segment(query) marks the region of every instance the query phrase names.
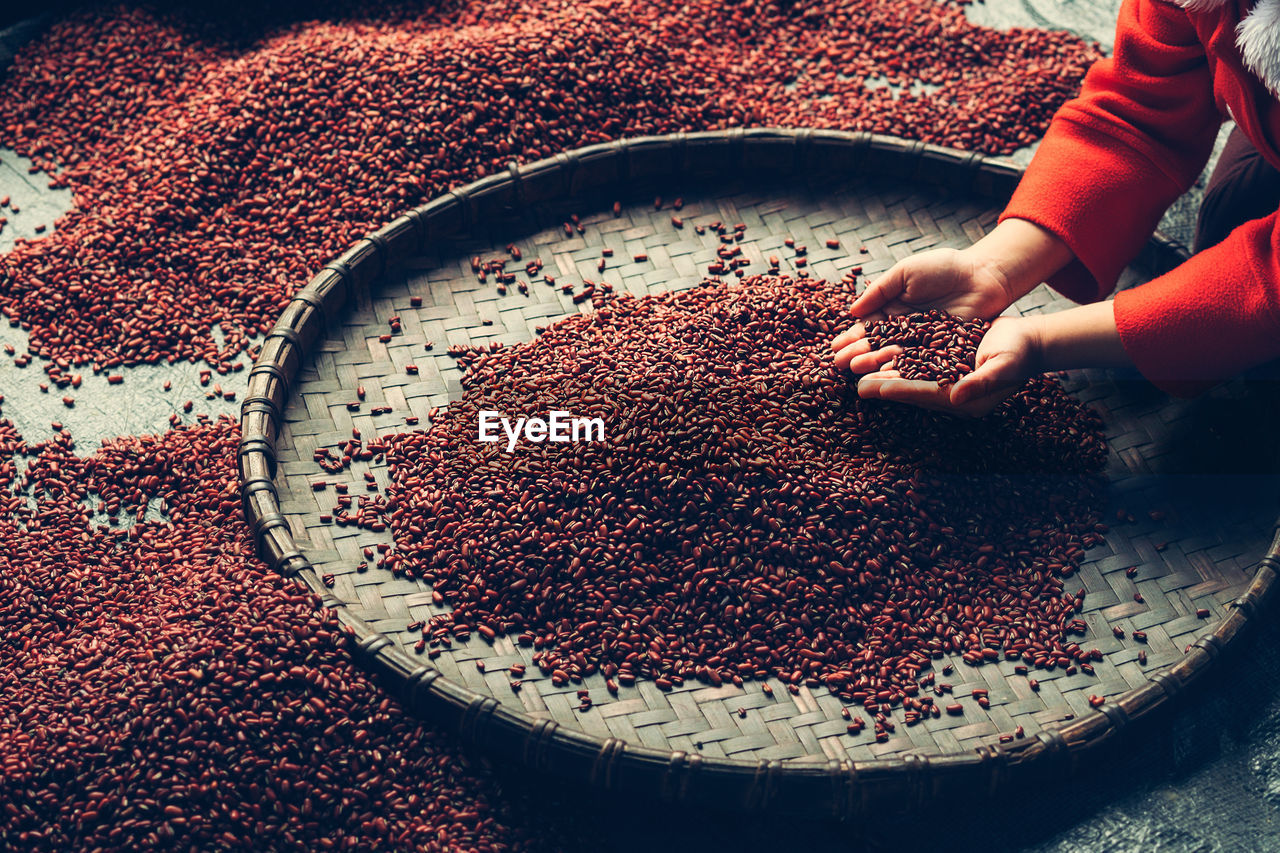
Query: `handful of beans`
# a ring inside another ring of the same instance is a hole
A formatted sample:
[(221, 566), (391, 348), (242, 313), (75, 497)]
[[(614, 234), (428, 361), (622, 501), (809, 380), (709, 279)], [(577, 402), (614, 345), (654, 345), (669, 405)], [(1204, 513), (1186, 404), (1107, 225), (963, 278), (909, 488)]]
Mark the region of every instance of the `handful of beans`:
[(873, 350), (892, 345), (902, 346), (903, 352), (894, 358), (893, 365), (903, 378), (936, 381), (945, 388), (974, 370), (977, 348), (991, 323), (979, 319), (965, 320), (944, 311), (934, 309), (929, 311), (890, 316), (880, 320), (865, 322), (868, 340)]

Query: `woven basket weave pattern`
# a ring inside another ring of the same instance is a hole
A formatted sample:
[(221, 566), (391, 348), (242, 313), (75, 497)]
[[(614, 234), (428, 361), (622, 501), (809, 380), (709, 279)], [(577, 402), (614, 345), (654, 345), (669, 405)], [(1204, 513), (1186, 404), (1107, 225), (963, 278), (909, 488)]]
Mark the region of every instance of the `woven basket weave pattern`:
[[(511, 637), (458, 643), (433, 660), (412, 651), (419, 635), (404, 628), (435, 613), (427, 585), (372, 568), (359, 572), (364, 550), (391, 537), (319, 521), (334, 508), (334, 490), (313, 491), (313, 481), (348, 482), (353, 500), (363, 496), (366, 470), (383, 490), (389, 481), (384, 465), (358, 462), (341, 475), (326, 475), (311, 460), (315, 448), (341, 445), (358, 428), (365, 439), (405, 430), (404, 416), (420, 418), (460, 394), (459, 370), (446, 352), (454, 344), (519, 343), (559, 316), (590, 309), (535, 278), (528, 297), (476, 281), (470, 257), (498, 257), (512, 241), (560, 282), (605, 281), (636, 296), (697, 284), (720, 244), (713, 232), (697, 235), (692, 225), (716, 219), (748, 226), (742, 252), (759, 272), (772, 253), (794, 274), (787, 236), (808, 247), (808, 272), (834, 279), (858, 265), (869, 278), (901, 258), (933, 246), (966, 246), (991, 227), (1017, 172), (969, 155), (865, 136), (799, 132), (702, 135), (600, 146), (488, 179), (394, 222), (323, 271), (286, 311), (251, 375), (242, 454), (246, 507), (268, 558), (284, 572), (298, 572), (353, 625), (372, 664), (412, 702), (493, 747), (503, 742), (527, 761), (621, 787), (656, 787), (670, 796), (789, 807), (847, 816), (875, 804), (867, 774), (887, 773), (895, 792), (923, 767), (991, 780), (1044, 754), (1093, 744), (1181, 688), (1229, 639), (1270, 584), (1269, 564), (1236, 608), (1271, 535), (1266, 509), (1150, 520), (1144, 512), (1169, 503), (1160, 471), (1169, 437), (1193, 406), (1154, 395), (1143, 384), (1087, 373), (1071, 375), (1067, 386), (1104, 412), (1111, 448), (1112, 493), (1138, 520), (1116, 526), (1079, 572), (1089, 632), (1080, 644), (1106, 653), (1094, 675), (1035, 672), (1038, 693), (1005, 662), (974, 669), (952, 660), (955, 697), (986, 687), (992, 706), (907, 727), (900, 722), (887, 743), (846, 735), (840, 701), (823, 688), (790, 694), (775, 680), (771, 698), (756, 684), (712, 688), (693, 681), (667, 693), (644, 680), (610, 698), (599, 676), (556, 689)], [(1014, 307), (1021, 314), (1060, 309), (1069, 303), (1042, 286)], [(655, 193), (684, 196), (683, 229), (650, 203)], [(1145, 261), (1156, 270), (1178, 261), (1177, 248), (1154, 242)], [(505, 668), (520, 661), (529, 667), (520, 692), (512, 691)], [(1147, 632), (1146, 647), (1112, 637), (1111, 626)], [(824, 163), (820, 187), (785, 178), (790, 171), (811, 178), (814, 162)], [(566, 235), (560, 223), (578, 211), (586, 233)], [(995, 739), (1019, 726), (1029, 735), (1004, 748)], [(370, 392), (359, 413), (347, 410), (359, 384)], [(580, 713), (576, 690), (589, 687), (596, 706)], [(386, 344), (378, 340), (395, 314), (403, 329)], [(595, 267), (605, 245), (615, 250), (603, 275)], [(628, 199), (620, 218), (607, 209), (613, 198)], [(1101, 712), (1089, 708), (1090, 694), (1109, 697)], [(374, 406), (391, 406), (391, 414), (370, 415)], [(753, 174), (747, 188), (731, 176)], [(332, 573), (331, 591), (317, 579)]]

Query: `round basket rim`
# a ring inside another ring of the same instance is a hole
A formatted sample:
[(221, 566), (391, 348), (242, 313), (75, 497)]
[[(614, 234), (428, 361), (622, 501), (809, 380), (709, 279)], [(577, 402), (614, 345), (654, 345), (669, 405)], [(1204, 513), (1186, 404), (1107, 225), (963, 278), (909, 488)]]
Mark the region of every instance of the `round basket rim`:
[[(942, 754), (908, 754), (872, 760), (744, 760), (657, 749), (613, 738), (602, 738), (523, 714), (447, 678), (364, 621), (328, 590), (319, 572), (302, 553), (281, 510), (275, 483), (276, 444), (295, 377), (313, 347), (357, 293), (364, 291), (387, 270), (438, 240), (536, 201), (567, 198), (607, 185), (657, 177), (702, 176), (754, 166), (798, 174), (810, 163), (852, 174), (871, 173), (942, 186), (995, 201), (1009, 198), (1024, 170), (1015, 163), (970, 152), (863, 132), (810, 129), (740, 129), (629, 138), (585, 147), (527, 164), (518, 164), (433, 199), (356, 242), (294, 295), (264, 341), (242, 404), (238, 462), (244, 511), (262, 558), (279, 574), (299, 579), (336, 613), (351, 638), (355, 656), (414, 712), (457, 732), (462, 739), (537, 769), (575, 777), (599, 788), (646, 792), (672, 802), (689, 801), (745, 809), (774, 809), (846, 819), (870, 815), (888, 799), (906, 809), (954, 792), (993, 792), (1007, 784), (1054, 775), (1137, 720), (1164, 706), (1207, 671), (1269, 597), (1280, 569), (1280, 535), (1273, 539), (1246, 590), (1229, 606), (1230, 614), (1197, 639), (1178, 662), (1151, 673), (1147, 682), (1092, 711), (1017, 741)], [(1183, 245), (1157, 232), (1134, 263), (1160, 273), (1190, 256)]]

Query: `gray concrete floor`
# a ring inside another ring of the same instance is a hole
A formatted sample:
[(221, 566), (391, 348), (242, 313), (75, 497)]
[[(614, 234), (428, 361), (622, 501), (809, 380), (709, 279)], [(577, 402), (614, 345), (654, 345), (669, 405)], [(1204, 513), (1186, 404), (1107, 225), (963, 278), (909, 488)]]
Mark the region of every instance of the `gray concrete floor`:
[[(1167, 727), (1141, 741), (1131, 757), (1117, 756), (1113, 778), (1093, 779), (1086, 790), (1065, 793), (1059, 802), (1034, 804), (998, 822), (938, 816), (920, 829), (930, 848), (1044, 851), (1149, 851), (1280, 850), (1280, 690), (1268, 686), (1280, 678), (1280, 655), (1274, 654), (1278, 630), (1264, 627), (1262, 640), (1177, 713)], [(62, 404), (63, 391), (39, 392), (40, 364), (19, 368), (0, 355), (0, 392), (6, 396), (3, 411), (31, 441), (46, 437), (54, 420), (69, 427), (86, 453), (102, 438), (164, 431), (187, 399), (194, 401), (194, 414), (235, 413), (239, 404), (206, 398), (207, 389), (198, 384), (199, 367), (184, 363), (126, 370), (124, 385), (107, 387), (104, 377), (87, 377), (70, 410)], [(988, 0), (965, 7), (970, 20), (989, 27), (1043, 27), (1070, 30), (1110, 49), (1118, 0)], [(14, 237), (36, 238), (35, 225), (52, 223), (69, 205), (68, 193), (53, 192), (10, 152), (0, 151), (0, 196), (11, 193), (24, 210), (0, 236), (0, 252), (11, 250)], [(1194, 189), (1166, 215), (1162, 230), (1188, 244), (1199, 197)], [(0, 32), (0, 69), (42, 22), (38, 20)], [(851, 835), (843, 830), (830, 836), (815, 828), (796, 831), (829, 848)], [(24, 334), (0, 322), (0, 344), (12, 343), (20, 354), (27, 346)], [(241, 391), (242, 375), (214, 378), (229, 390)], [(917, 849), (914, 838), (892, 844), (895, 849)], [(1014, 154), (1014, 159), (1026, 163), (1034, 148)], [(752, 849), (747, 839), (737, 839), (735, 849)], [(778, 849), (778, 839), (771, 837), (768, 849)], [(162, 391), (164, 381), (172, 382), (173, 391)]]

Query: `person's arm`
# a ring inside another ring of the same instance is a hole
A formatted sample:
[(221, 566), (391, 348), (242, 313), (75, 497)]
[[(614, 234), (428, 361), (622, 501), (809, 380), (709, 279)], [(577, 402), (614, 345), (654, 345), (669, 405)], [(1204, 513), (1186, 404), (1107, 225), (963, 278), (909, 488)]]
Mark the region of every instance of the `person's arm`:
[[(1091, 67), (1078, 97), (1061, 107), (995, 229), (966, 250), (940, 249), (905, 258), (869, 287), (852, 306), (855, 315), (866, 318), (938, 308), (966, 317), (992, 319), (1042, 280), (1076, 302), (1096, 302), (1112, 290), (1124, 266), (1137, 255), (1164, 210), (1195, 180), (1208, 158), (1222, 117), (1218, 114), (1205, 52), (1184, 10), (1160, 0), (1125, 0), (1118, 17), (1115, 53)], [(860, 323), (835, 338), (836, 364), (862, 374), (876, 370), (894, 354), (888, 351), (869, 352)]]
[(1280, 357), (1280, 213), (1240, 225), (1220, 243), (1201, 252), (1169, 272), (1135, 288), (1120, 291), (1115, 298), (1115, 316), (1120, 337), (1130, 358), (1144, 377), (1171, 394), (1190, 397), (1246, 369)]
[(934, 383), (902, 380), (893, 369), (878, 369), (858, 382), (859, 396), (899, 401), (966, 415), (984, 415), (1030, 377), (1040, 372), (1073, 368), (1133, 366), (1157, 386), (1175, 395), (1192, 395), (1247, 368), (1280, 357), (1280, 212), (1236, 228), (1225, 240), (1150, 282), (1118, 293), (1114, 301), (1098, 302), (1064, 311), (1030, 317), (997, 319), (979, 346), (974, 372), (947, 389)]
[(1114, 55), (1096, 63), (1086, 75), (1080, 96), (1060, 108), (1000, 221), (1024, 219), (1048, 230), (1066, 243), (1075, 259), (1047, 279), (1051, 286), (1077, 302), (1097, 301), (1111, 291), (1124, 267), (1136, 256), (1168, 206), (1192, 184), (1207, 162), (1221, 119), (1213, 94), (1212, 79), (1203, 47), (1185, 11), (1164, 0), (1125, 0), (1118, 15)]
[[(1118, 21), (1115, 54), (1091, 68), (1080, 97), (1062, 107), (1000, 221), (1000, 227), (1016, 219), (1032, 223), (1064, 242), (1073, 259), (1047, 278), (1049, 284), (1077, 302), (1093, 302), (1108, 294), (1126, 264), (1138, 253), (1166, 207), (1194, 181), (1207, 159), (1220, 122), (1204, 51), (1186, 13), (1172, 4), (1152, 0), (1125, 0)], [(1077, 367), (1098, 363), (1093, 354), (1109, 354), (1103, 363), (1130, 363), (1161, 388), (1174, 394), (1192, 394), (1247, 367), (1280, 356), (1280, 235), (1275, 215), (1241, 226), (1224, 241), (1157, 279), (1121, 293), (1096, 314), (1065, 313), (1067, 324), (1086, 317), (1110, 325), (1090, 324), (1103, 338), (1075, 337), (1064, 325), (1057, 367)], [(868, 353), (840, 353), (867, 372), (866, 395), (956, 409), (951, 396), (963, 383), (940, 395), (938, 387), (908, 389)], [(1023, 325), (999, 319), (989, 336), (993, 346), (1005, 338), (1015, 345)], [(971, 412), (995, 393), (989, 385), (976, 400), (963, 391), (959, 399)], [(984, 381), (978, 370), (972, 383)]]
[(1002, 282), (1008, 297), (1007, 307), (1076, 259), (1068, 243), (1051, 231), (1026, 219), (1006, 216), (996, 226), (993, 230), (979, 240), (968, 250)]
[(1133, 362), (1123, 345), (1117, 326), (1113, 301), (1102, 301), (1063, 311), (1024, 318), (1031, 328), (1031, 333), (1035, 337), (1038, 356), (1037, 372), (1042, 372), (1094, 367), (1133, 367)]
[[(1161, 0), (1125, 0), (1119, 15), (1114, 56), (1095, 65), (1085, 79), (1081, 96), (1062, 107), (1002, 217), (1030, 220), (1063, 239), (1077, 258), (1048, 280), (1053, 287), (1079, 302), (1100, 299), (1112, 289), (1122, 269), (1140, 250), (1165, 208), (1194, 181), (1207, 159), (1221, 121), (1203, 48), (1185, 10)], [(1154, 280), (1115, 295), (1114, 315), (1118, 336), (1128, 358), (1147, 379), (1172, 394), (1192, 395), (1247, 368), (1280, 356), (1280, 235), (1275, 214), (1240, 226), (1222, 242)]]

